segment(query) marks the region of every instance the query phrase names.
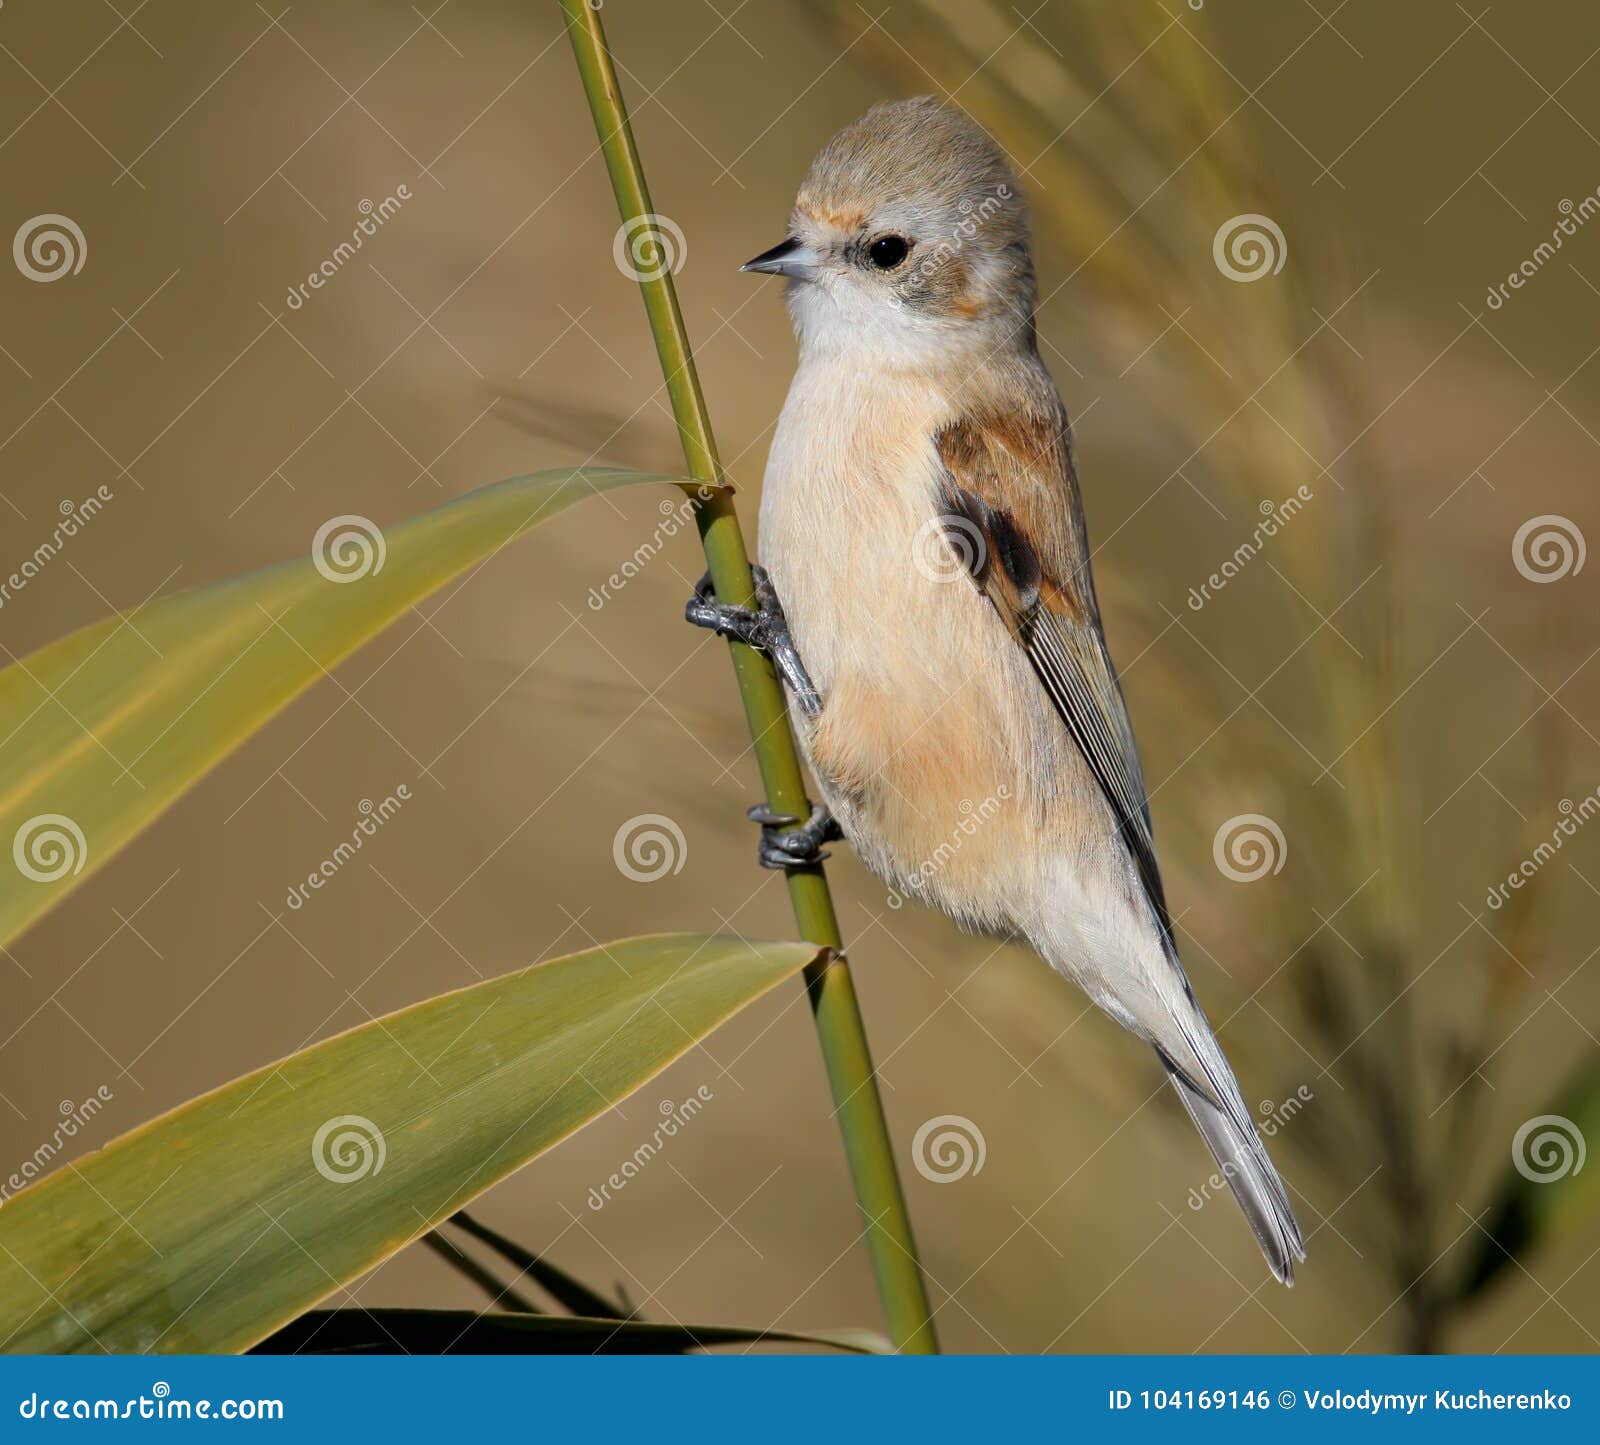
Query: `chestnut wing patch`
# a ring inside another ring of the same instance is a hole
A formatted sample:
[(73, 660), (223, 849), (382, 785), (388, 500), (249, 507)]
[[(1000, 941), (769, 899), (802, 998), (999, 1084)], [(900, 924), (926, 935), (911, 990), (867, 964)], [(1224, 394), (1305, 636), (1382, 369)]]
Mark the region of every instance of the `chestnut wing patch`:
[[(950, 546), (1027, 656), (1033, 670), (1094, 775), (1166, 934), (1171, 931), (1136, 750), (1120, 689), (1087, 586), (1052, 575), (1049, 561), (1018, 519), (1022, 508), (1006, 505), (1015, 494), (1033, 500), (1033, 489), (1023, 491), (1006, 470), (1027, 465), (1005, 449), (988, 445), (979, 426), (958, 422), (935, 438), (945, 469), (939, 501), (941, 521)], [(1065, 476), (1061, 478), (1060, 508), (1074, 505)]]

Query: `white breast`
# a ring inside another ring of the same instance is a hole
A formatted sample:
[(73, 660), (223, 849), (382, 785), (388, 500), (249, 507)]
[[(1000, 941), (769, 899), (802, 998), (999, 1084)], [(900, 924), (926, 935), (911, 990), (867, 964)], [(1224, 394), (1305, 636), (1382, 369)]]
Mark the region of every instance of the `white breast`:
[[(933, 439), (954, 413), (944, 391), (917, 376), (868, 375), (837, 357), (803, 361), (789, 394), (771, 450), (760, 512), (760, 554), (784, 604), (796, 645), (824, 701), (816, 727), (800, 724), (801, 742), (826, 799), (866, 864), (903, 892), (912, 876), (923, 880), (910, 890), (970, 922), (997, 923), (1036, 886), (1031, 875), (1037, 822), (1060, 779), (1055, 764), (1063, 734), (1025, 660), (940, 534), (939, 489), (943, 476)], [(982, 835), (970, 832), (970, 819), (982, 813)]]
[[(903, 599), (911, 580), (926, 581), (912, 570), (918, 547), (937, 557), (927, 525), (934, 515), (935, 431), (950, 416), (947, 399), (924, 381), (867, 378), (850, 362), (833, 359), (801, 364), (777, 426), (767, 468), (760, 512), (760, 553), (783, 598), (797, 642), (817, 684), (825, 691), (838, 666), (870, 667), (887, 676), (906, 670), (901, 629), (887, 612)], [(916, 600), (915, 609), (972, 600), (949, 587), (945, 598), (932, 593)]]

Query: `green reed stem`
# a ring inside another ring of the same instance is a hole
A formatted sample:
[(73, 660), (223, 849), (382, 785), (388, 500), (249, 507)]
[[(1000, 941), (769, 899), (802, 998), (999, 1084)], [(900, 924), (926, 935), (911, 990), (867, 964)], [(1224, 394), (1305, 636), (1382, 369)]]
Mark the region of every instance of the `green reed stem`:
[[(929, 1304), (853, 984), (845, 957), (835, 951), (806, 971), (806, 983), (890, 1337), (902, 1353), (932, 1353), (938, 1350)], [(624, 226), (649, 225), (654, 213), (597, 9), (584, 0), (560, 0)], [(695, 480), (722, 485), (722, 469), (669, 268), (661, 266), (659, 275), (640, 276), (640, 286), (689, 472)], [(780, 683), (766, 657), (740, 644), (730, 644), (738, 684), (768, 804), (776, 811), (805, 817), (809, 807), (801, 766)], [(748, 555), (730, 494), (716, 490), (696, 500), (697, 522), (716, 594), (723, 601), (748, 607), (754, 600)], [(821, 866), (787, 870), (788, 889), (799, 930), (805, 939), (837, 951), (843, 947), (835, 910)]]

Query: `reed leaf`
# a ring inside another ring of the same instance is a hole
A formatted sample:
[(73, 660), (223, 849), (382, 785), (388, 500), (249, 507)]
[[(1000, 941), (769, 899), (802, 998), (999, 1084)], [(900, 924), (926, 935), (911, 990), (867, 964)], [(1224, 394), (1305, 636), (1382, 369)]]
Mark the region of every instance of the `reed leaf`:
[(748, 1003), (816, 959), (815, 946), (698, 935), (659, 935), (608, 944), (431, 999), (326, 1040), (181, 1106), (22, 1191), (0, 1211), (0, 1349), (24, 1352), (228, 1352), (250, 1347), (449, 1217), (475, 1196), (616, 1104)]
[(220, 761), (339, 661), (438, 588), (577, 500), (619, 487), (678, 478), (600, 468), (564, 468), (484, 486), (384, 532), (365, 517), (335, 517), (311, 539), (305, 556), (240, 577), (186, 591), (77, 631), (0, 671), (0, 738), (8, 768), (0, 787), (0, 842), (10, 846), (16, 867), (0, 868), (0, 944), (7, 942), (68, 895)]

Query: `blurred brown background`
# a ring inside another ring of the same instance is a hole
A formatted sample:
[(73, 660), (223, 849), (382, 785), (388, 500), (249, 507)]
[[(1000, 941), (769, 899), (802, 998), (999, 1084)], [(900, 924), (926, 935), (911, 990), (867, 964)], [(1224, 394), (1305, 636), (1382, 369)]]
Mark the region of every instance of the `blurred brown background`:
[[(1578, 0), (1520, 8), (1371, 0), (801, 4), (610, 0), (604, 11), (659, 211), (686, 237), (678, 284), (724, 455), (752, 530), (763, 461), (794, 358), (779, 288), (735, 269), (777, 239), (810, 154), (876, 98), (941, 89), (993, 126), (1016, 155), (1039, 210), (1042, 344), (1073, 414), (1103, 602), (1139, 737), (1189, 968), (1252, 1101), (1312, 1097), (1272, 1144), (1312, 1240), (1296, 1291), (1272, 1287), (1230, 1202), (1189, 1207), (1211, 1167), (1145, 1054), (1023, 951), (973, 939), (885, 893), (841, 848), (832, 870), (947, 1348), (984, 1351), (1504, 1349), (1597, 1349), (1596, 1226), (1568, 1230), (1426, 1336), (1405, 1271), (1459, 1269), (1516, 1131), (1596, 1043), (1600, 827), (1576, 834), (1518, 897), (1514, 934), (1485, 896), (1599, 779), (1594, 567), (1536, 585), (1512, 563), (1517, 528), (1541, 515), (1600, 538), (1593, 481), (1600, 435), (1600, 223), (1575, 230), (1499, 308), (1486, 297), (1600, 181), (1600, 14)], [(500, 476), (585, 460), (674, 471), (677, 446), (635, 287), (612, 259), (616, 214), (555, 6), (482, 0), (281, 5), (11, 0), (0, 13), (0, 232), (58, 213), (82, 229), (83, 270), (43, 285), (0, 265), (0, 571), (30, 556), (66, 502), (108, 486), (115, 500), (0, 616), (7, 658), (146, 598), (302, 553), (323, 520), (356, 512), (385, 525)], [(588, 597), (662, 522), (657, 493), (574, 509), (389, 632), (265, 731), (3, 960), (0, 1173), (31, 1155), (64, 1101), (113, 1092), (89, 1146), (302, 1043), (438, 991), (627, 932), (710, 928), (781, 937), (791, 929), (782, 883), (753, 865), (754, 771), (723, 648), (678, 620), (700, 557), (683, 534), (600, 608)], [(805, 999), (798, 987), (757, 1004), (617, 1111), (489, 1194), (480, 1215), (659, 1318), (814, 1326), (877, 1320)], [(1209, 239), (1231, 216), (1267, 214), (1287, 238), (1284, 272), (1243, 284), (1220, 273)], [(982, 1173), (939, 1184), (912, 1167), (917, 1126), (947, 1113), (973, 1121), (987, 1147)], [(669, 815), (686, 841), (682, 872), (644, 885), (614, 866), (615, 834), (639, 813)], [(358, 1287), (365, 1302), (466, 1304), (474, 1292), (416, 1248)], [(285, 897), (373, 802), (407, 783), (414, 799), (304, 908)], [(1282, 827), (1283, 871), (1239, 884), (1213, 861), (1218, 828), (1252, 812)], [(706, 1086), (714, 1101), (610, 1204), (585, 1201), (654, 1128), (659, 1106)], [(1299, 484), (1318, 499), (1198, 612), (1187, 598)], [(412, 197), (302, 306), (288, 294), (402, 184)], [(1411, 1120), (1387, 1135), (1351, 1067), (1364, 1058)], [(1348, 1050), (1317, 989), (1354, 998)]]

